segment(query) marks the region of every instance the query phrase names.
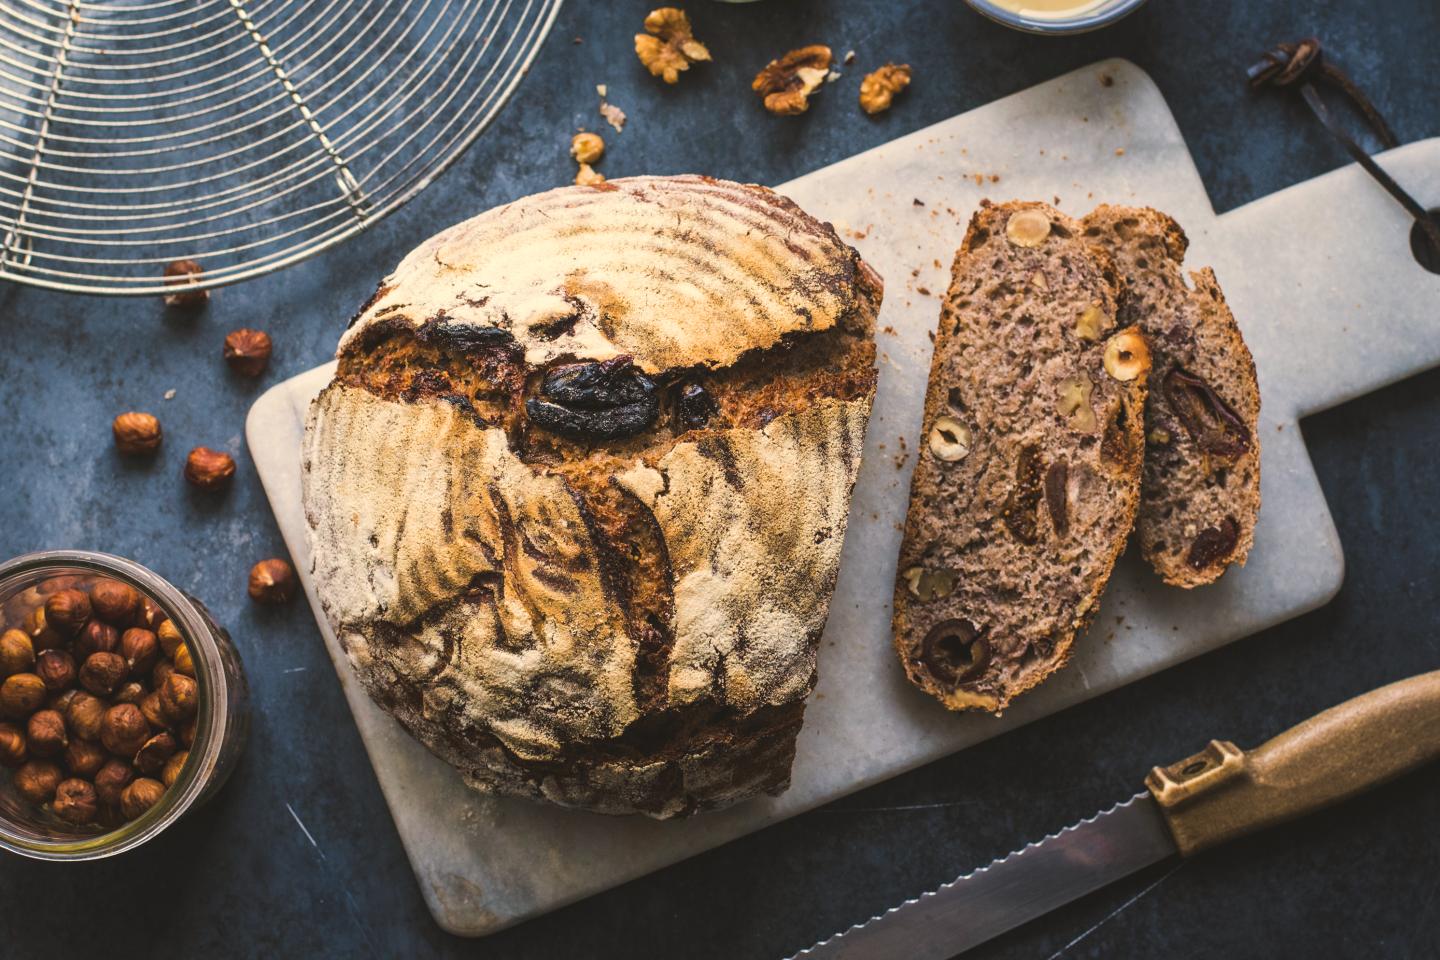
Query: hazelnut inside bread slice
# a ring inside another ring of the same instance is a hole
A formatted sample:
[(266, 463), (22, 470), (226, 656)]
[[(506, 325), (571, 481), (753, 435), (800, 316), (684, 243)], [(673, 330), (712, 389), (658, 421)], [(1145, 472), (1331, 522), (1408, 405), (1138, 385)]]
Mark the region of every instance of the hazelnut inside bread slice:
[(955, 261), (940, 321), (924, 410), (924, 437), (914, 477), (895, 590), (894, 642), (910, 681), (953, 709), (999, 710), (1067, 662), (1076, 634), (1087, 625), (1133, 524), (1139, 493), (1149, 352), (1139, 331), (1117, 324), (1119, 282), (1107, 257), (1084, 241), (1080, 223), (1041, 203), (984, 204), (972, 219)]
[(1191, 273), (1188, 285), (1180, 269), (1189, 242), (1177, 222), (1153, 209), (1101, 206), (1084, 219), (1084, 236), (1109, 252), (1125, 284), (1119, 303), (1120, 322), (1141, 327), (1152, 349), (1153, 368), (1145, 418), (1147, 443), (1137, 530), (1144, 557), (1167, 584), (1189, 588), (1213, 582), (1232, 564), (1243, 564), (1251, 546), (1260, 503), (1260, 453), (1257, 427), (1260, 398), (1254, 362), (1211, 269)]

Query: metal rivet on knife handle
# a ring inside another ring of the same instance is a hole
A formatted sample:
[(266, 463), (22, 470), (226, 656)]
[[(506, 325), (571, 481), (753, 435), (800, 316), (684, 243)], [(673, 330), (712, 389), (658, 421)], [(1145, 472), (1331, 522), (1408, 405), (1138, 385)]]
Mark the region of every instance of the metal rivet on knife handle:
[(1183, 856), (1334, 804), (1440, 757), (1440, 670), (1384, 686), (1319, 714), (1248, 752), (1226, 742), (1212, 741), (1204, 751), (1167, 767), (1155, 767), (1145, 784), (1158, 803)]

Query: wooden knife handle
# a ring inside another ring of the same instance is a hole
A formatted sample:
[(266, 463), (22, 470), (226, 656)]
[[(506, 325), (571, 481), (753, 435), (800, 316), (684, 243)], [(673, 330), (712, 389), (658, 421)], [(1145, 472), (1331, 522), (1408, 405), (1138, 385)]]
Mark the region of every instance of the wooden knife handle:
[(1384, 686), (1318, 714), (1252, 750), (1244, 752), (1228, 741), (1212, 741), (1204, 751), (1170, 766), (1154, 768), (1145, 781), (1169, 824), (1182, 856), (1328, 806), (1440, 758), (1440, 670)]

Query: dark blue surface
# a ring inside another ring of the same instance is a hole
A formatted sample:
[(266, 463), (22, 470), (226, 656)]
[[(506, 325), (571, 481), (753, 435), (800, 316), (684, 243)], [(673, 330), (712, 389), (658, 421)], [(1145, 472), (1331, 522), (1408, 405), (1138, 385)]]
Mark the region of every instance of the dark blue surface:
[[(1294, 101), (1246, 94), (1243, 68), (1266, 43), (1317, 33), (1372, 95), (1405, 141), (1440, 135), (1433, 68), (1440, 9), (1433, 0), (1245, 2), (1157, 0), (1121, 26), (1079, 39), (1049, 40), (1012, 34), (975, 16), (957, 0), (769, 2), (733, 7), (693, 0), (689, 11), (717, 60), (665, 89), (641, 70), (630, 47), (647, 5), (574, 0), (499, 122), (432, 188), (370, 234), (283, 274), (220, 292), (197, 319), (168, 317), (156, 302), (112, 302), (0, 287), (0, 555), (51, 547), (89, 547), (131, 556), (202, 598), (237, 637), (256, 702), (251, 745), (235, 778), (216, 801), (140, 851), (113, 862), (61, 866), (0, 859), (0, 958), (37, 957), (778, 957), (1135, 791), (1149, 766), (1186, 756), (1213, 736), (1251, 745), (1312, 713), (1385, 682), (1440, 666), (1438, 596), (1440, 373), (1430, 373), (1309, 420), (1303, 426), (1346, 551), (1349, 578), (1337, 599), (1323, 610), (891, 782), (484, 941), (446, 936), (427, 913), (307, 606), (258, 609), (244, 595), (248, 566), (284, 549), (241, 438), (246, 410), (263, 388), (328, 359), (345, 320), (404, 251), (462, 215), (569, 180), (568, 136), (578, 126), (596, 127), (594, 84), (603, 82), (632, 119), (601, 165), (607, 175), (696, 171), (774, 184), (1107, 55), (1128, 56), (1154, 76), (1178, 119), (1217, 209), (1226, 210), (1344, 163), (1343, 154)], [(1157, 867), (977, 950), (975, 957), (1435, 957), (1440, 951), (1440, 768), (1433, 767), (1335, 810), (1184, 864)], [(748, 79), (770, 57), (807, 41), (858, 51), (860, 61), (801, 118), (769, 118), (748, 93)], [(110, 450), (109, 419), (130, 408), (154, 410), (166, 424), (165, 450), (154, 465), (124, 465)], [(853, 103), (861, 67), (889, 60), (912, 63), (916, 81), (890, 114), (867, 121)], [(219, 500), (191, 493), (179, 478), (184, 451), (200, 443), (232, 450), (241, 464), (235, 488)], [(273, 331), (277, 354), (261, 383), (231, 377), (219, 359), (223, 333), (241, 325)]]

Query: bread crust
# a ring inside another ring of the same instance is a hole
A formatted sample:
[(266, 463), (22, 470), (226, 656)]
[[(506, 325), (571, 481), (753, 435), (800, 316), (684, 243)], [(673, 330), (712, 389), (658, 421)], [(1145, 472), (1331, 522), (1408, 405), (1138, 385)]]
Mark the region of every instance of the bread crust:
[[(1119, 305), (1121, 320), (1142, 327), (1153, 353), (1152, 389), (1146, 403), (1147, 451), (1136, 530), (1145, 559), (1167, 584), (1189, 589), (1216, 581), (1232, 565), (1244, 565), (1252, 545), (1260, 504), (1260, 393), (1253, 359), (1213, 272), (1208, 267), (1189, 273), (1189, 285), (1181, 268), (1189, 243), (1178, 222), (1154, 209), (1102, 205), (1084, 219), (1085, 236), (1107, 249), (1126, 283)], [(1176, 410), (1165, 384), (1176, 368), (1206, 386), (1194, 388), (1203, 396), (1208, 387), (1244, 429), (1244, 451), (1209, 452)], [(1199, 537), (1232, 536), (1230, 549), (1205, 552), (1194, 549)]]
[[(832, 231), (768, 190), (699, 178), (641, 178), (606, 193), (605, 211), (624, 198), (626, 232), (707, 250), (742, 261), (716, 265), (701, 307), (687, 288), (663, 305), (660, 279), (618, 274), (608, 246), (592, 261), (594, 231), (555, 228), (547, 240), (551, 286), (472, 245), (494, 243), (486, 218), (531, 225), (538, 215), (563, 224), (572, 198), (581, 223), (596, 214), (592, 188), (568, 188), (520, 201), (445, 232), (407, 258), (340, 344), (341, 370), (312, 406), (307, 422), (302, 477), (317, 592), (343, 649), (370, 696), (478, 789), (611, 813), (680, 816), (785, 788), (834, 582), (874, 387), (873, 328), (882, 293), (879, 278)], [(548, 366), (631, 351), (667, 397), (680, 383), (708, 382), (717, 409), (706, 427), (673, 427), (668, 415), (640, 436), (601, 444), (558, 440), (525, 423), (525, 403)], [(516, 308), (521, 287), (535, 297), (570, 297), (578, 316), (572, 333), (545, 340)], [(585, 292), (603, 289), (677, 323), (675, 337)], [(819, 371), (795, 358), (825, 348), (852, 372)], [(738, 241), (727, 233), (743, 221), (781, 241)], [(487, 303), (462, 313), (455, 290), (491, 290)], [(758, 305), (762, 314), (739, 319), (736, 304)], [(504, 341), (473, 332), (499, 329)]]
[[(983, 205), (972, 219), (952, 270), (952, 283), (944, 302), (925, 404), (922, 436), (894, 592), (894, 643), (911, 682), (952, 709), (1000, 710), (1068, 662), (1076, 635), (1088, 625), (1131, 528), (1138, 502), (1146, 373), (1123, 382), (1107, 373), (1102, 355), (1109, 339), (1128, 333), (1116, 325), (1118, 282), (1108, 258), (1080, 240), (1080, 224), (1046, 204), (1015, 201)], [(944, 415), (970, 430), (969, 452), (948, 463), (937, 454), (929, 433)], [(1051, 224), (1049, 235), (1031, 249), (1007, 239), (1010, 217), (1025, 212), (1041, 211)], [(1064, 411), (1063, 397), (1084, 380), (1093, 422)], [(968, 665), (934, 653), (936, 644), (963, 645)], [(1092, 307), (1093, 339), (1076, 335), (1077, 320)], [(1039, 494), (1021, 478), (1045, 477)], [(921, 582), (916, 572), (946, 578)]]

